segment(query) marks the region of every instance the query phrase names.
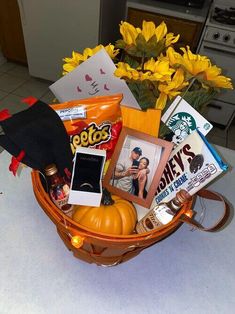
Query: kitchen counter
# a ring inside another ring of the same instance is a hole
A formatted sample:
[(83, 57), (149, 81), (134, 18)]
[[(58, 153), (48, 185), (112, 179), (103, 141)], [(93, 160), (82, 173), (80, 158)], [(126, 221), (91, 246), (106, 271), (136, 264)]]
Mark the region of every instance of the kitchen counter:
[(198, 22), (204, 23), (206, 19), (210, 7), (211, 1), (212, 0), (206, 0), (204, 5), (201, 9), (186, 7), (179, 5), (163, 2), (165, 1), (145, 0), (130, 0), (128, 1), (127, 2), (127, 8), (129, 7), (145, 11), (148, 11), (154, 13), (162, 14), (167, 16), (171, 16), (179, 18), (188, 20), (192, 20)]
[[(192, 232), (188, 225), (184, 225), (169, 237), (145, 250), (135, 258), (118, 266), (107, 268), (85, 263), (75, 258), (67, 249), (58, 236), (54, 225), (39, 206), (33, 194), (29, 168), (23, 168), (19, 176), (14, 177), (8, 170), (10, 155), (4, 151), (0, 156), (1, 169), (0, 176), (0, 207), (0, 252), (0, 276), (1, 280), (0, 293), (0, 314), (65, 314), (69, 313), (104, 314), (108, 313), (117, 314), (156, 314), (160, 313), (181, 314), (219, 314), (223, 313), (233, 314), (235, 306), (235, 221), (231, 216), (227, 225), (220, 232), (210, 233), (199, 231)], [(210, 185), (210, 189), (217, 191), (223, 194), (230, 204), (235, 204), (235, 169), (231, 167), (228, 172)], [(235, 151), (220, 147), (217, 147), (223, 157), (231, 166), (235, 167)], [(211, 202), (207, 207), (206, 217), (217, 208), (216, 204)]]

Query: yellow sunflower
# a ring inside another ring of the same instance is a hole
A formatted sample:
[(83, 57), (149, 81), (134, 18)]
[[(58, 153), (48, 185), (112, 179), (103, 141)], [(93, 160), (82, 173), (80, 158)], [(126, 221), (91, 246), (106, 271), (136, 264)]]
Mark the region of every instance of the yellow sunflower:
[(114, 73), (115, 76), (121, 78), (122, 78), (128, 81), (128, 80), (141, 81), (148, 79), (151, 75), (151, 72), (149, 71), (142, 72), (139, 68), (137, 69), (132, 68), (128, 63), (120, 62), (118, 62), (117, 67), (117, 68)]
[(180, 36), (180, 35), (175, 36), (173, 33), (170, 33), (166, 34), (166, 37), (165, 46), (168, 47), (171, 45), (175, 43), (179, 40)]
[(139, 27), (136, 28), (131, 24), (127, 22), (121, 22), (120, 27), (120, 32), (123, 38), (123, 40), (128, 46), (132, 45), (136, 45), (136, 40), (139, 34), (141, 34), (144, 38), (147, 43), (153, 36), (156, 36), (156, 41), (158, 42), (165, 38), (166, 40), (166, 47), (170, 46), (173, 43), (177, 42), (179, 38), (179, 35), (175, 36), (172, 32), (167, 34), (167, 27), (164, 21), (158, 26), (156, 27), (154, 23), (150, 21), (145, 21), (145, 19), (142, 23), (142, 29), (138, 28)]
[(175, 67), (179, 67), (179, 66), (183, 67), (186, 72), (191, 76), (196, 76), (202, 73), (211, 66), (211, 62), (210, 61), (206, 56), (202, 56), (197, 54), (193, 54), (190, 49), (187, 45), (187, 49), (183, 48), (180, 49), (183, 51), (183, 55), (175, 51), (173, 47), (169, 47), (166, 52), (167, 57), (169, 58), (170, 64), (171, 66)]
[(204, 83), (209, 85), (213, 87), (220, 88), (233, 89), (233, 86), (230, 78), (221, 75), (221, 69), (214, 65), (204, 70)]
[(117, 67), (117, 68), (114, 73), (115, 76), (121, 78), (132, 80), (138, 80), (139, 78), (139, 72), (135, 69), (131, 68), (131, 66), (127, 63), (122, 62), (118, 62)]
[(71, 71), (80, 64), (84, 61), (85, 61), (83, 54), (78, 53), (74, 51), (72, 52), (72, 56), (71, 58), (67, 57), (62, 60), (66, 63), (63, 66), (63, 73), (61, 74), (65, 75)]
[(167, 58), (163, 57), (161, 58), (159, 58), (156, 62), (156, 60), (152, 58), (146, 62), (144, 64), (144, 70), (152, 72), (151, 73), (151, 75), (149, 77), (150, 80), (155, 81), (170, 81), (171, 79), (171, 75), (176, 71), (172, 68), (170, 68), (169, 60)]
[(156, 108), (159, 109), (164, 109), (165, 106), (168, 98), (171, 99), (176, 96), (180, 94), (183, 88), (184, 88), (189, 84), (185, 80), (184, 72), (183, 69), (178, 68), (180, 69), (177, 69), (173, 76), (171, 81), (167, 82), (163, 82), (159, 84), (158, 89), (160, 92), (160, 94), (156, 102)]
[(183, 51), (183, 55), (181, 59), (181, 64), (192, 76), (196, 76), (201, 73), (203, 72), (211, 66), (211, 62), (210, 61), (206, 56), (202, 56), (198, 54), (193, 54), (190, 49), (188, 45), (187, 48), (188, 49), (182, 48), (180, 49)]
[(83, 62), (87, 60), (88, 58), (92, 56), (99, 51), (104, 48), (111, 58), (114, 59), (119, 52), (119, 49), (115, 49), (114, 45), (110, 44), (106, 46), (100, 45), (99, 45), (91, 49), (92, 48), (88, 48), (84, 49), (83, 54), (78, 53), (74, 51), (72, 52), (72, 56), (71, 58), (67, 57), (62, 60), (66, 63), (63, 66), (63, 70), (64, 70), (62, 74), (65, 75), (73, 70)]
[(123, 20), (120, 25), (120, 32), (122, 36), (124, 41), (127, 45), (131, 45), (136, 43), (136, 39), (138, 35), (141, 31), (139, 28), (136, 28), (131, 24), (127, 22), (123, 22)]
[(154, 23), (153, 22), (149, 22), (143, 21), (142, 26), (142, 28), (141, 33), (146, 41), (147, 43), (155, 34), (155, 32), (156, 28)]
[[(157, 26), (152, 21), (142, 21), (142, 28), (137, 27), (123, 20), (120, 24), (120, 31), (122, 38), (116, 41), (115, 46), (111, 44), (106, 46), (100, 45), (93, 48), (87, 48), (81, 53), (73, 51), (71, 57), (64, 58), (63, 73), (64, 75), (73, 70), (100, 50), (104, 48), (111, 58), (117, 60), (116, 68), (114, 75), (119, 78), (125, 80), (139, 103), (140, 107), (144, 110), (148, 107), (160, 109), (164, 109), (171, 99), (180, 94), (184, 96), (187, 90), (189, 100), (192, 94), (192, 103), (197, 96), (196, 105), (200, 108), (205, 100), (205, 93), (208, 93), (208, 97), (214, 97), (215, 93), (221, 88), (231, 89), (233, 88), (231, 79), (222, 75), (221, 69), (212, 63), (208, 57), (193, 53), (188, 46), (180, 48), (180, 52), (176, 51), (173, 46), (178, 40), (180, 35), (175, 35), (168, 32), (165, 22)], [(115, 59), (120, 50), (122, 50), (121, 60)]]

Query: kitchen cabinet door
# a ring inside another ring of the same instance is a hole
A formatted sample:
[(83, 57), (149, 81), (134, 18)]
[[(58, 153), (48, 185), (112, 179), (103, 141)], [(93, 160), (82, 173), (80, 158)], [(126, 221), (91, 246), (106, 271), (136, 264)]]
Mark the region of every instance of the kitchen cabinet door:
[(25, 48), (22, 28), (20, 16), (17, 0), (0, 0), (0, 44), (2, 52), (5, 58), (11, 61), (16, 61), (27, 65), (27, 60)]
[(202, 32), (203, 24), (198, 22), (182, 19), (170, 16), (162, 15), (161, 14), (144, 11), (133, 8), (128, 8), (127, 20), (132, 24), (137, 27), (141, 27), (143, 20), (149, 21), (153, 21), (158, 26), (163, 20), (166, 24), (169, 32), (173, 32), (175, 35), (180, 34), (179, 42), (173, 45), (176, 49), (184, 46), (189, 45), (194, 53), (196, 50), (201, 33)]

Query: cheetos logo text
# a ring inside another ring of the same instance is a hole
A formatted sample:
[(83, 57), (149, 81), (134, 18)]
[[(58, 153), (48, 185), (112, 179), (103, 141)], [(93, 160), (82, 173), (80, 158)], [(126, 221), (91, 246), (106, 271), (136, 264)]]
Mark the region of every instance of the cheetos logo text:
[(74, 154), (78, 146), (86, 147), (90, 147), (107, 142), (111, 139), (111, 125), (109, 124), (102, 124), (101, 126), (97, 126), (95, 123), (91, 123), (88, 127), (84, 129), (78, 134), (71, 136), (70, 141), (71, 149), (73, 153)]

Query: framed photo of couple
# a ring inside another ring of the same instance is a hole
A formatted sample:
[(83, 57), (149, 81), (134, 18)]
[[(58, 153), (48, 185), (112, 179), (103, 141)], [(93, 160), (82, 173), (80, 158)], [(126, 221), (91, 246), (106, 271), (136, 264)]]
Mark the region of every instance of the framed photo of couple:
[(149, 209), (152, 202), (165, 167), (173, 147), (172, 143), (135, 130), (123, 127), (108, 169), (103, 182), (103, 186), (107, 188), (110, 192)]

